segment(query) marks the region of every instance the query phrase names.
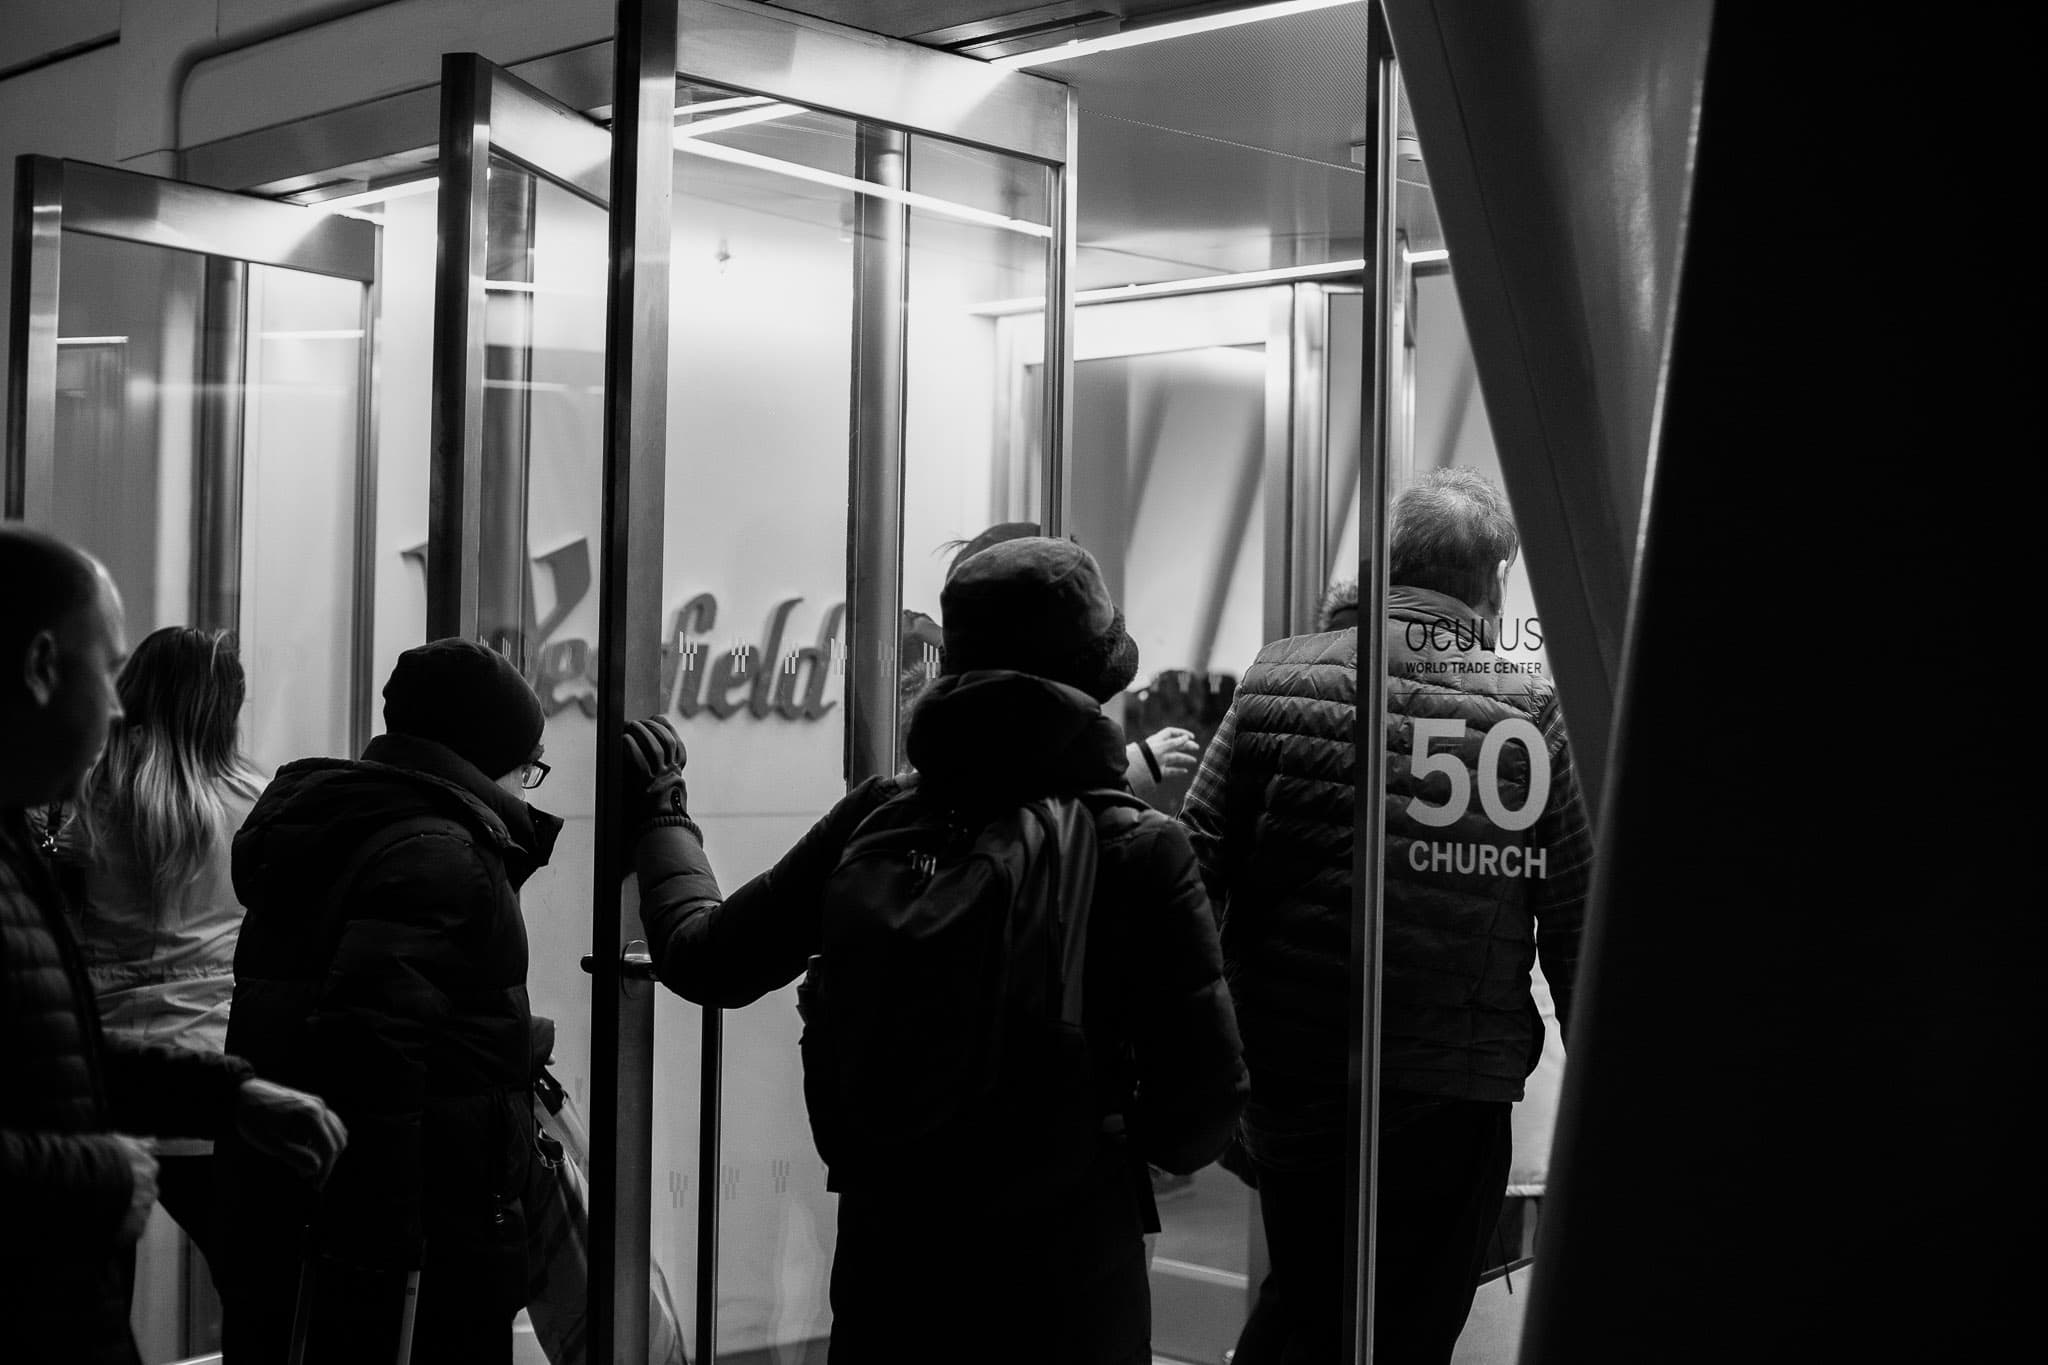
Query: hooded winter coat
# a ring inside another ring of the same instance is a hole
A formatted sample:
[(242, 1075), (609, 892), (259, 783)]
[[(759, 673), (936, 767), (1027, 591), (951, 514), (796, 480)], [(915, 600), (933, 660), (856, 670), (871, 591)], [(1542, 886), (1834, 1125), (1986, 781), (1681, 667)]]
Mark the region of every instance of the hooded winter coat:
[[(230, 1347), (265, 1352), (288, 1327), (304, 1226), (333, 1263), (395, 1272), (423, 1262), (419, 1331), (431, 1341), (436, 1325), (458, 1320), (509, 1324), (525, 1298), (525, 1235), (520, 1200), (533, 1150), (526, 934), (516, 891), (548, 858), (561, 823), (507, 793), (446, 747), (420, 738), (387, 734), (370, 742), (361, 761), (306, 760), (283, 767), (234, 840), (233, 881), (247, 911), (235, 959), (236, 987), (227, 1044), (267, 1078), (320, 1094), (346, 1123), (350, 1141), (317, 1205), (284, 1197), (274, 1165), (231, 1143), (222, 1146), (229, 1224), (243, 1253), (225, 1277)], [(395, 1312), (396, 1297), (360, 1309), (367, 1318)]]
[[(986, 1161), (971, 1186), (953, 1175), (924, 1182), (842, 1188), (833, 1281), (833, 1364), (954, 1360), (1096, 1362), (1149, 1362), (1150, 1315), (1143, 1238), (1150, 1211), (1143, 1161), (1180, 1173), (1218, 1156), (1244, 1103), (1248, 1084), (1207, 900), (1184, 831), (1155, 813), (1118, 808), (1098, 818), (1099, 860), (1084, 978), (1084, 1029), (1097, 1055), (1127, 1047), (1135, 1082), (1128, 1111), (1129, 1147), (1105, 1144), (1096, 1164), (1065, 1199), (1009, 1198), (1023, 1174)], [(683, 997), (709, 1005), (740, 1007), (794, 980), (821, 946), (826, 882), (860, 822), (905, 785), (898, 779), (873, 779), (854, 789), (775, 865), (721, 902), (694, 836), (679, 828), (658, 830), (639, 842), (642, 909), (660, 978)], [(926, 791), (981, 805), (1120, 785), (1124, 769), (1123, 733), (1083, 692), (1022, 673), (980, 672), (939, 678), (923, 696), (912, 721), (908, 749)]]

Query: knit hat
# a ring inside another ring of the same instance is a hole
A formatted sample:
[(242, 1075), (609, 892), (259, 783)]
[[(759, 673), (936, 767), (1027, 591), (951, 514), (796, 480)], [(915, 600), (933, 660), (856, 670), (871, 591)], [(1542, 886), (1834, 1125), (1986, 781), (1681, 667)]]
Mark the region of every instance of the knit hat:
[(516, 667), (496, 652), (475, 641), (452, 637), (429, 642), (401, 654), (383, 690), (385, 722), (391, 732), (439, 742), (493, 780), (510, 772), (535, 753), (545, 725), (539, 697)]
[(982, 669), (1008, 669), (1069, 683), (1104, 701), (1122, 689), (1134, 674), (1138, 655), (1092, 555), (1071, 541), (1038, 537), (1004, 540), (961, 560), (940, 593), (947, 673), (960, 673)]

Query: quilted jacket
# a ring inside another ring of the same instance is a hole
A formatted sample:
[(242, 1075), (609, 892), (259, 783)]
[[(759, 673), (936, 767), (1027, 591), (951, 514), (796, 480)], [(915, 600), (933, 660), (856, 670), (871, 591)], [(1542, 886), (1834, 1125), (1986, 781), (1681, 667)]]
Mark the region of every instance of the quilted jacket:
[(133, 1192), (129, 1167), (109, 1133), (182, 1137), (217, 1137), (230, 1120), (235, 1094), (250, 1068), (235, 1058), (105, 1038), (59, 886), (19, 811), (0, 812), (0, 1036), (6, 1046), (6, 1081), (0, 1085), (0, 1354), (26, 1365), (42, 1362), (134, 1362), (137, 1358), (128, 1323), (134, 1252), (117, 1238)]
[[(1585, 819), (1551, 685), (1540, 674), (1507, 668), (1473, 633), (1473, 613), (1453, 598), (1396, 587), (1388, 618), (1387, 787), (1380, 1080), (1387, 1090), (1452, 1099), (1514, 1102), (1540, 1053), (1544, 1025), (1529, 992), (1541, 918), (1543, 962), (1562, 1020), (1569, 1017), (1589, 850)], [(1285, 639), (1265, 647), (1236, 693), (1221, 827), (1197, 832), (1211, 891), (1223, 908), (1222, 942), (1255, 1084), (1245, 1131), (1252, 1154), (1273, 1165), (1320, 1165), (1341, 1158), (1346, 1119), (1350, 992), (1357, 632), (1341, 630)], [(1522, 829), (1497, 824), (1480, 788), (1511, 816), (1533, 809), (1532, 785), (1543, 789), (1542, 817)], [(1433, 732), (1418, 759), (1418, 723)]]

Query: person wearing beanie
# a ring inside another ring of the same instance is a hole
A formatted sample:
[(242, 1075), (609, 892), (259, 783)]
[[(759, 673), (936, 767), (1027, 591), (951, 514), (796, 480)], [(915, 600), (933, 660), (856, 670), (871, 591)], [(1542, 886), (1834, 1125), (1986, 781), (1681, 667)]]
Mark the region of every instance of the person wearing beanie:
[[(1194, 772), (1201, 754), (1194, 734), (1179, 726), (1165, 726), (1151, 735), (1129, 741), (1125, 747), (1124, 779), (1137, 797), (1157, 807), (1168, 782)], [(932, 634), (938, 633), (928, 617), (906, 610), (903, 637), (904, 673), (899, 705), (901, 722), (907, 732), (912, 713), (927, 684), (925, 674), (913, 669), (913, 661), (925, 654)], [(980, 552), (1009, 541), (1040, 538), (1040, 528), (1036, 522), (996, 523), (969, 540), (951, 543), (954, 553), (948, 569), (948, 580)]]
[[(1116, 1091), (1104, 1112), (1121, 1112), (1125, 1139), (1098, 1135), (1083, 1172), (1051, 1194), (1024, 1181), (986, 1180), (987, 1169), (1018, 1169), (995, 1131), (914, 1172), (827, 1151), (829, 1186), (840, 1194), (832, 1291), (832, 1365), (957, 1360), (964, 1349), (983, 1361), (1097, 1363), (1149, 1360), (1150, 1314), (1144, 1234), (1156, 1228), (1145, 1164), (1187, 1173), (1217, 1158), (1249, 1092), (1215, 930), (1188, 841), (1176, 822), (1127, 800), (1087, 805), (1097, 830), (1097, 873), (1086, 938), (1082, 1026), (1090, 1056), (1107, 1059), (1096, 1085)], [(1072, 542), (1023, 535), (963, 557), (942, 592), (943, 667), (912, 716), (907, 745), (914, 772), (862, 782), (772, 867), (722, 900), (691, 830), (676, 826), (640, 842), (641, 908), (659, 978), (683, 998), (736, 1009), (792, 982), (823, 952), (833, 874), (857, 829), (898, 796), (975, 829), (1037, 797), (1073, 797), (1120, 786), (1126, 763), (1122, 731), (1102, 710), (1134, 677), (1138, 651), (1092, 557)], [(814, 1131), (829, 1091), (806, 1058)]]
[(320, 1199), (300, 1198), (262, 1156), (234, 1143), (221, 1145), (227, 1252), (219, 1269), (229, 1359), (284, 1359), (302, 1283), (310, 1289), (309, 1361), (391, 1358), (408, 1272), (420, 1272), (413, 1360), (509, 1362), (513, 1319), (526, 1298), (527, 1254), (521, 1199), (534, 1149), (526, 941), (518, 890), (547, 861), (562, 823), (525, 799), (545, 776), (542, 704), (520, 671), (493, 650), (467, 639), (439, 639), (402, 653), (383, 691), (386, 728), (356, 760), (311, 758), (284, 765), (250, 813), (232, 847), (233, 885), (245, 908), (227, 1043), (263, 1076), (317, 1092), (344, 1118), (352, 1140)]

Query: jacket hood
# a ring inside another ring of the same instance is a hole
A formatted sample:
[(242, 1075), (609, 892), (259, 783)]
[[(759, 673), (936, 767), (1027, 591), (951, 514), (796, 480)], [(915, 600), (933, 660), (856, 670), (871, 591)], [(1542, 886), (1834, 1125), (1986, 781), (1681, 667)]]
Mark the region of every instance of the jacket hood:
[(920, 698), (911, 719), (906, 744), (909, 759), (923, 780), (948, 791), (1005, 797), (1121, 786), (1125, 777), (1124, 733), (1084, 691), (1034, 675), (1007, 671), (978, 671), (939, 677)]
[(330, 887), (354, 855), (381, 830), (414, 817), (439, 816), (463, 825), (481, 845), (497, 852), (515, 889), (547, 862), (563, 821), (505, 793), (459, 756), (438, 743), (410, 736), (384, 735), (370, 741), (361, 760), (308, 759), (285, 765), (261, 796), (233, 843), (233, 873), (237, 896), (252, 909), (278, 876), (298, 887)]

